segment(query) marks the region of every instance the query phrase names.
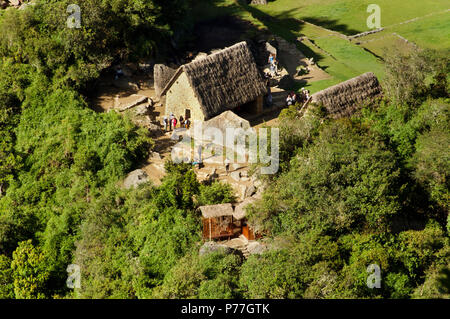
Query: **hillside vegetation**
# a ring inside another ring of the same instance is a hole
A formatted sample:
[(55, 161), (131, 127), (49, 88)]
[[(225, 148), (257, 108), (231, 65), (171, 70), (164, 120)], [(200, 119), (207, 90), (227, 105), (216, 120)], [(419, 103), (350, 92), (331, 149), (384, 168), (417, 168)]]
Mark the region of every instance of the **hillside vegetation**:
[[(317, 42), (347, 63), (335, 60), (328, 70), (338, 82), (364, 70), (382, 73), (386, 96), (377, 104), (366, 105), (350, 119), (332, 120), (320, 106), (312, 107), (304, 117), (298, 118), (298, 105), (283, 110), (280, 116), (280, 145), (281, 171), (276, 175), (267, 177), (268, 186), (262, 199), (249, 209), (251, 221), (265, 236), (272, 249), (245, 259), (219, 252), (200, 256), (201, 220), (196, 208), (200, 205), (230, 202), (233, 198), (231, 188), (222, 184), (200, 185), (191, 166), (166, 163), (167, 175), (158, 188), (148, 183), (126, 191), (118, 186), (124, 176), (146, 159), (154, 144), (147, 131), (134, 125), (131, 120), (114, 112), (96, 113), (89, 106), (86, 96), (103, 70), (115, 62), (152, 57), (162, 61), (173, 49), (171, 39), (191, 36), (193, 22), (220, 14), (250, 14), (234, 2), (223, 12), (221, 4), (211, 0), (202, 10), (187, 0), (112, 0), (87, 0), (82, 2), (83, 24), (81, 29), (66, 29), (66, 9), (70, 1), (42, 0), (24, 10), (7, 9), (0, 12), (0, 194), (0, 298), (388, 298), (449, 298), (450, 239), (449, 194), (450, 153), (449, 60), (442, 52), (421, 51), (403, 56), (387, 54), (383, 62), (354, 44), (345, 48), (338, 38), (327, 38)], [(382, 272), (381, 289), (368, 289), (366, 267), (378, 264)], [(66, 286), (69, 264), (80, 265), (82, 286), (73, 290)], [(314, 1), (304, 14), (311, 16), (337, 7), (337, 1)], [(393, 6), (388, 19), (393, 23), (415, 16), (410, 5), (405, 12)], [(298, 1), (276, 0), (265, 8), (266, 14), (275, 14), (278, 6), (294, 6)], [(360, 21), (348, 18), (349, 27), (360, 30)], [(428, 13), (420, 2), (415, 9)], [(432, 1), (445, 8), (444, 1)], [(394, 10), (405, 16), (393, 16)]]

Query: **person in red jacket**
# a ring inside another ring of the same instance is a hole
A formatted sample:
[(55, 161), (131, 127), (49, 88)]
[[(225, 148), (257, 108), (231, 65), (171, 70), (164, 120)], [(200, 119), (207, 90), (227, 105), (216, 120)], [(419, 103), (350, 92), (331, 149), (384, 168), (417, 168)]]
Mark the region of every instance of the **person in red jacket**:
[(177, 118), (175, 116), (172, 120), (173, 129), (176, 129), (177, 122)]

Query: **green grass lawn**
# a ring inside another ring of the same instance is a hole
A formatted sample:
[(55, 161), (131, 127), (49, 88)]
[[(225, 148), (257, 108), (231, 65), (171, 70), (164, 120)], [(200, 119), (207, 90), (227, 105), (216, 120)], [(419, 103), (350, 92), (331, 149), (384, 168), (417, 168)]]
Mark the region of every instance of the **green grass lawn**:
[(374, 3), (379, 5), (381, 9), (381, 23), (383, 27), (399, 23), (404, 21), (436, 12), (440, 12), (450, 8), (450, 4), (448, 0), (428, 0), (424, 1), (410, 0), (379, 0), (375, 1), (371, 0), (276, 0), (265, 6), (256, 6), (261, 10), (271, 15), (278, 17), (290, 17), (304, 19), (313, 22), (319, 22), (322, 26), (350, 35), (354, 33), (363, 32), (369, 30), (365, 22), (370, 14), (366, 12), (368, 5)]
[[(391, 34), (394, 32), (422, 47), (448, 51), (450, 47), (450, 12), (445, 12), (450, 6), (450, 2), (446, 0), (430, 0), (424, 1), (408, 0), (274, 0), (267, 5), (251, 6), (240, 4), (234, 0), (215, 0), (200, 2), (198, 15), (205, 19), (211, 19), (218, 16), (232, 14), (250, 22), (259, 28), (268, 30), (272, 33), (291, 41), (300, 36), (306, 35), (315, 45), (306, 42), (300, 45), (299, 49), (309, 57), (314, 57), (319, 66), (323, 68), (333, 78), (308, 84), (309, 89), (314, 92), (341, 82), (369, 71), (373, 72), (382, 80), (384, 76), (384, 67), (381, 59), (389, 48), (405, 52), (412, 47), (406, 44), (396, 36)], [(356, 45), (357, 40), (351, 42), (341, 35), (351, 35), (369, 30), (366, 24), (367, 17), (371, 14), (366, 12), (367, 6), (372, 3), (377, 3), (381, 8), (381, 25), (388, 28), (384, 31), (361, 39), (362, 45)], [(421, 18), (409, 23), (400, 25), (400, 23), (417, 17)], [(297, 19), (303, 19), (317, 26), (301, 23)]]
[(394, 31), (409, 40), (415, 42), (419, 47), (429, 48), (437, 50), (450, 50), (450, 12), (448, 12), (443, 14), (435, 15), (416, 21), (406, 24), (393, 27), (390, 31)]

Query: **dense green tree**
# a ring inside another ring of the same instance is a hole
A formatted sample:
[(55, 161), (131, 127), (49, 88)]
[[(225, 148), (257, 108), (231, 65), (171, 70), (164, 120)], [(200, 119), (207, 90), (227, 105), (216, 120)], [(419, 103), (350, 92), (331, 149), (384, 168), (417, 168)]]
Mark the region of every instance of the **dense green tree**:
[(13, 299), (14, 297), (13, 271), (11, 268), (11, 259), (4, 255), (0, 255), (0, 299)]
[(46, 268), (45, 257), (39, 247), (35, 247), (30, 240), (19, 243), (15, 252), (14, 250), (11, 266), (13, 273), (15, 298), (20, 299), (39, 299), (48, 297), (45, 285), (48, 278), (49, 274)]

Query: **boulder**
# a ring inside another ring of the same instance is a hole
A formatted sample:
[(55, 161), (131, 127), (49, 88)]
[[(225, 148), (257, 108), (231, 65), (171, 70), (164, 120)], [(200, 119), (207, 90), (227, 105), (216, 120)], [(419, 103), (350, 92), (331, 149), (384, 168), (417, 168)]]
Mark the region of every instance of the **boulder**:
[[(147, 102), (148, 101), (148, 97), (147, 96), (139, 95), (132, 95), (126, 99), (130, 101), (124, 105), (119, 107), (119, 111), (124, 111), (130, 109), (139, 105)], [(146, 105), (145, 105), (141, 107), (146, 107)]]
[(252, 186), (247, 187), (245, 195), (245, 197), (250, 197), (254, 195), (255, 193), (256, 195), (257, 190), (255, 186), (254, 185), (250, 185)]
[(246, 207), (256, 201), (256, 199), (252, 198), (246, 198), (246, 199), (235, 207), (234, 211), (233, 216), (236, 220), (240, 220), (246, 217), (247, 213), (246, 212)]
[(149, 178), (146, 172), (141, 169), (138, 169), (128, 174), (124, 181), (124, 187), (127, 189), (133, 188), (138, 186), (149, 181)]
[(161, 160), (161, 157), (159, 153), (157, 152), (151, 152), (150, 157), (151, 160)]
[(233, 170), (235, 170), (235, 171), (240, 169), (244, 167), (244, 165), (242, 164), (237, 163), (233, 163), (232, 166)]
[(162, 134), (162, 131), (159, 125), (150, 122), (148, 125), (148, 129), (152, 137), (156, 137)]
[(149, 109), (149, 105), (147, 104), (141, 104), (137, 106), (136, 105), (135, 111), (134, 109), (136, 115), (139, 116), (144, 116), (148, 114)]
[(235, 171), (231, 173), (230, 176), (232, 179), (239, 182), (241, 179), (240, 172)]
[(221, 252), (225, 254), (230, 254), (235, 253), (233, 249), (229, 247), (215, 242), (210, 241), (208, 242), (207, 242), (203, 245), (202, 246), (199, 251), (199, 255), (202, 256), (217, 252)]
[(266, 5), (268, 4), (267, 0), (251, 0), (250, 3), (250, 4), (255, 5)]
[(246, 197), (247, 189), (248, 187), (245, 185), (240, 184), (237, 188), (238, 188), (238, 196), (239, 200), (243, 201)]
[[(224, 137), (226, 137), (227, 128), (242, 129), (245, 131), (251, 128), (249, 121), (246, 120), (240, 117), (231, 111), (225, 111), (219, 115), (207, 121), (202, 124), (203, 132), (207, 133), (208, 128), (213, 128), (217, 129), (221, 131)], [(210, 141), (210, 136), (207, 134), (203, 134), (202, 136), (204, 140)], [(225, 140), (221, 141), (215, 141), (216, 144), (220, 145), (225, 146), (226, 141)]]
[(249, 242), (247, 246), (247, 251), (248, 251), (250, 255), (261, 254), (268, 250), (268, 246), (264, 245), (257, 241), (251, 241), (253, 242)]

